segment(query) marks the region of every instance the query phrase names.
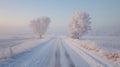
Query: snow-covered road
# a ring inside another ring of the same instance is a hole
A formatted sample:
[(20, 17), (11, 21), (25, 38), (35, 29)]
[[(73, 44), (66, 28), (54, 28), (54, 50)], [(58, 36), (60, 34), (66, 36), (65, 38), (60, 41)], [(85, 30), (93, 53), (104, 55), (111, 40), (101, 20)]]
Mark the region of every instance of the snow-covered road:
[(36, 47), (19, 55), (13, 58), (5, 63), (2, 63), (0, 66), (1, 67), (108, 67), (110, 66), (106, 66), (108, 65), (100, 61), (86, 52), (81, 49), (83, 48), (79, 48), (75, 45), (70, 44), (66, 43), (64, 39), (60, 38), (51, 38), (53, 39), (46, 41), (48, 42), (41, 43)]

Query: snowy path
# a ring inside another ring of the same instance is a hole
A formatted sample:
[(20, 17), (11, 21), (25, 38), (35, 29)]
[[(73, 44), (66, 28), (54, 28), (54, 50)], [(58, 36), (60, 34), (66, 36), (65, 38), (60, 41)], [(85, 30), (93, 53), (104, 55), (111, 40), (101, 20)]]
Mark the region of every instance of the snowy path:
[[(38, 44), (40, 45), (32, 49), (31, 50), (21, 54), (22, 55), (19, 55), (13, 58), (7, 62), (0, 65), (0, 67), (109, 67), (104, 63), (103, 63), (97, 59), (90, 55), (86, 52), (84, 51), (80, 48), (78, 48), (75, 44), (75, 46), (68, 44), (61, 38), (53, 38), (53, 39), (41, 44)], [(91, 61), (93, 62), (90, 62)]]

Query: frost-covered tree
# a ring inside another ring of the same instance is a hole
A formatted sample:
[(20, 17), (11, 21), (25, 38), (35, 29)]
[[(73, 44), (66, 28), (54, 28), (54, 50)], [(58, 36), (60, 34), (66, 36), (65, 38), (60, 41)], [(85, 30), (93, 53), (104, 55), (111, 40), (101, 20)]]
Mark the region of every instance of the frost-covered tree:
[(45, 17), (41, 17), (31, 21), (30, 24), (31, 27), (34, 33), (40, 37), (38, 38), (42, 38), (42, 36), (46, 31), (50, 22), (51, 21), (49, 17), (47, 17), (43, 16)]
[(91, 21), (90, 23), (90, 18), (88, 14), (84, 12), (79, 12), (81, 11), (77, 12), (73, 15), (71, 23), (69, 25), (69, 29), (70, 35), (72, 38), (79, 39), (83, 34), (87, 33), (89, 29), (91, 29), (90, 25)]

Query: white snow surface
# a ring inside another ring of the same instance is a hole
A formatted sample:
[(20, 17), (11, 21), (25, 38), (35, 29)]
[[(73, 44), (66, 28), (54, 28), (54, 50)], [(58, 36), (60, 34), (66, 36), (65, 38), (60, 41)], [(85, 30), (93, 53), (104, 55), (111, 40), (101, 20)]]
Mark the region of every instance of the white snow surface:
[[(77, 48), (78, 47), (84, 51), (85, 51), (84, 54), (86, 52), (87, 53), (100, 61), (106, 65), (106, 66), (111, 67), (120, 67), (120, 51), (116, 49), (109, 50), (111, 49), (107, 48), (102, 48), (97, 45), (94, 41), (86, 40), (70, 39), (72, 38), (63, 38), (67, 40), (66, 41), (70, 44), (73, 44), (75, 47), (75, 44)], [(92, 62), (92, 60), (89, 61)], [(97, 67), (99, 67), (98, 65)]]
[[(51, 38), (52, 37), (47, 37), (49, 38), (37, 39), (33, 39), (35, 38), (29, 39), (25, 39), (27, 40), (21, 39), (22, 40), (12, 39), (4, 39), (8, 41), (3, 42), (5, 41), (0, 42), (2, 43), (2, 42), (6, 44), (1, 45), (3, 44), (1, 44), (0, 49), (1, 47), (0, 52), (0, 59), (6, 59), (10, 57), (12, 57), (26, 51), (30, 50), (30, 49), (35, 47), (41, 43), (45, 42)], [(12, 44), (7, 44), (10, 43)], [(7, 42), (7, 43), (6, 43), (6, 42)]]
[[(32, 40), (25, 43), (22, 44), (24, 45), (21, 45), (11, 48), (16, 51), (12, 51), (13, 54), (16, 55), (9, 59), (5, 61), (1, 61), (0, 63), (0, 67), (120, 67), (119, 65), (111, 62), (105, 58), (100, 56), (100, 55), (94, 52), (99, 50), (99, 48), (97, 48), (95, 43), (91, 41), (87, 40), (83, 40), (83, 41), (73, 39), (66, 37), (53, 37), (51, 38), (40, 40)], [(95, 51), (90, 51), (93, 50)]]

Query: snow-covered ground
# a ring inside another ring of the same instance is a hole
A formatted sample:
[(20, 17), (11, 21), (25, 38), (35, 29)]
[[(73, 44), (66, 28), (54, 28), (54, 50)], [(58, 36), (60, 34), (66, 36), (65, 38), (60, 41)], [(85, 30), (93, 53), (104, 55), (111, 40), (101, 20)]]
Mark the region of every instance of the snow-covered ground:
[[(4, 61), (1, 61), (0, 63), (0, 67), (119, 67), (119, 62), (115, 63), (112, 62), (114, 61), (109, 60), (100, 53), (102, 52), (106, 53), (106, 50), (103, 48), (103, 50), (99, 43), (98, 45), (95, 43), (97, 43), (96, 39), (87, 40), (78, 40), (72, 39), (68, 37), (53, 37), (51, 38), (47, 38), (40, 40), (30, 40), (21, 44), (16, 46), (17, 47), (12, 47), (12, 52), (14, 56)], [(119, 52), (118, 48), (117, 51)], [(104, 45), (101, 46), (105, 47), (104, 46)], [(88, 39), (90, 39), (89, 37)], [(112, 50), (114, 50), (113, 48)]]
[(85, 39), (90, 40), (95, 42), (98, 47), (106, 49), (106, 48), (112, 50), (113, 49), (120, 50), (120, 36), (86, 36), (82, 38)]
[(86, 48), (90, 51), (92, 51), (92, 53), (97, 54), (99, 54), (97, 55), (102, 57), (103, 59), (103, 57), (108, 59), (106, 60), (108, 60), (112, 63), (110, 64), (114, 63), (114, 65), (119, 65), (120, 67), (120, 36), (87, 36), (82, 38), (84, 39), (82, 40), (86, 40), (86, 39), (91, 41), (95, 43), (93, 46), (89, 45), (91, 46), (88, 45), (87, 47), (93, 48), (91, 49)]
[(22, 35), (18, 34), (20, 35), (16, 34), (17, 35), (9, 34), (2, 35), (4, 34), (0, 35), (0, 49), (4, 49), (4, 48), (17, 45), (27, 41), (27, 40), (34, 39), (34, 37), (30, 35)]
[(50, 40), (45, 42), (46, 43), (40, 43), (39, 46), (36, 47), (30, 50), (15, 57), (7, 61), (3, 62), (1, 62), (1, 66), (4, 67), (77, 67), (81, 66), (86, 67), (90, 67), (90, 65), (81, 57), (74, 51), (70, 48), (69, 47), (69, 46), (65, 44), (63, 40), (59, 38), (54, 38)]
[(8, 58), (16, 55), (26, 51), (32, 48), (37, 46), (38, 44), (36, 43), (41, 43), (46, 41), (50, 39), (52, 37), (48, 36), (46, 38), (40, 39), (34, 37), (28, 36), (30, 37), (23, 35), (25, 36), (17, 36), (17, 37), (14, 35), (11, 36), (10, 34), (8, 38), (8, 35), (6, 38), (5, 36), (1, 38), (0, 39), (0, 59), (7, 59)]

